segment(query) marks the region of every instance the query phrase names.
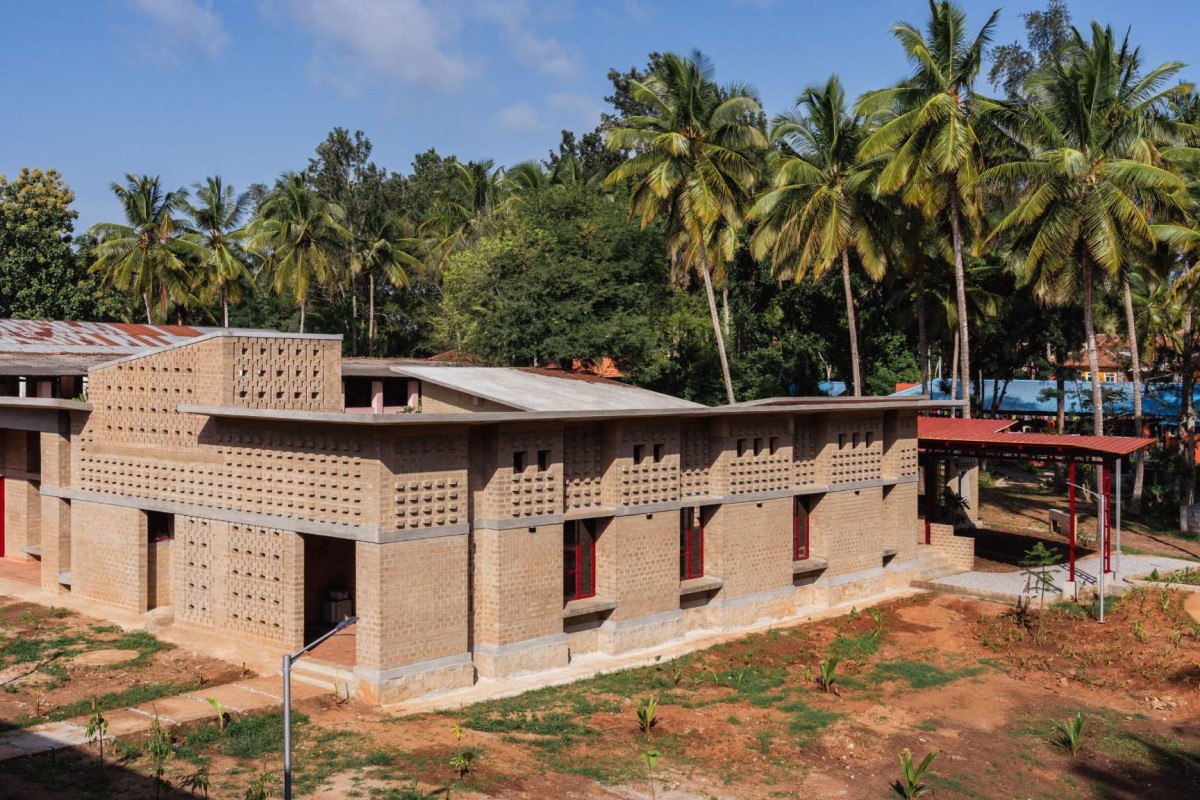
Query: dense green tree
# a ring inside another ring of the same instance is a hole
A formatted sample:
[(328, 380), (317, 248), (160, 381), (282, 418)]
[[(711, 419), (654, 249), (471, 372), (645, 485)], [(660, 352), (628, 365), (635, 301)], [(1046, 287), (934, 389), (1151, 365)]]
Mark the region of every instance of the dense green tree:
[(1173, 136), (1167, 126), (1159, 123), (1153, 110), (1169, 96), (1191, 89), (1184, 85), (1162, 88), (1183, 65), (1170, 62), (1143, 73), (1139, 55), (1126, 41), (1118, 45), (1111, 29), (1093, 23), (1090, 41), (1074, 29), (1075, 46), (1046, 70), (1030, 77), (1029, 100), (995, 112), (1005, 120), (1015, 115), (1026, 157), (990, 168), (983, 178), (1022, 187), (1014, 208), (996, 225), (996, 235), (1007, 235), (1013, 243), (1013, 266), (1045, 301), (1055, 303), (1082, 294), (1087, 353), (1092, 380), (1093, 432), (1103, 435), (1103, 409), (1095, 333), (1095, 292), (1102, 273), (1116, 278), (1139, 251), (1154, 246), (1146, 208), (1173, 206), (1172, 195), (1183, 190), (1183, 181), (1163, 165), (1160, 147)]
[(715, 83), (715, 69), (711, 61), (696, 50), (688, 59), (669, 53), (646, 82), (631, 80), (632, 96), (651, 110), (647, 115), (627, 116), (622, 126), (609, 130), (607, 144), (614, 150), (632, 152), (632, 157), (617, 167), (605, 181), (609, 188), (629, 183), (631, 206), (644, 227), (659, 219), (664, 223), (669, 248), (703, 277), (728, 403), (736, 402), (714, 291), (710, 245), (722, 231), (736, 231), (741, 224), (744, 207), (759, 178), (754, 152), (766, 147), (765, 135), (755, 121), (762, 115), (757, 100), (748, 88), (734, 85), (723, 89)]
[(840, 264), (849, 337), (853, 395), (861, 396), (863, 387), (850, 264), (852, 250), (871, 277), (878, 281), (886, 267), (886, 229), (890, 216), (874, 196), (873, 174), (860, 163), (857, 155), (870, 126), (866, 120), (847, 111), (844, 92), (836, 75), (822, 85), (806, 88), (792, 112), (777, 118), (770, 137), (777, 145), (769, 161), (772, 178), (769, 187), (758, 199), (749, 215), (759, 223), (750, 241), (753, 254), (761, 260), (770, 257), (776, 278), (799, 281), (808, 276), (819, 279), (836, 264)]
[[(863, 144), (862, 157), (870, 159), (886, 156), (887, 163), (879, 174), (879, 188), (885, 193), (905, 192), (907, 202), (918, 202), (930, 212), (944, 213), (950, 222), (959, 328), (961, 376), (965, 387), (971, 374), (962, 220), (975, 212), (974, 184), (980, 160), (980, 138), (975, 128), (977, 97), (974, 88), (999, 11), (994, 11), (973, 39), (968, 37), (965, 12), (949, 0), (929, 0), (930, 16), (924, 33), (909, 23), (897, 23), (891, 28), (913, 67), (912, 75), (899, 86), (867, 93), (859, 104), (862, 114), (890, 112), (893, 116), (870, 135)], [(970, 417), (969, 403), (962, 410)]]
[(0, 174), (0, 317), (44, 319), (118, 319), (125, 307), (119, 296), (103, 291), (98, 277), (88, 273), (87, 253), (77, 252), (76, 245), (90, 252), (88, 241), (75, 242), (73, 227), (77, 214), (73, 208), (74, 194), (57, 171), (23, 168), (12, 181)]
[(404, 221), (378, 207), (365, 222), (363, 227), (355, 238), (350, 265), (352, 273), (365, 279), (368, 286), (368, 355), (373, 356), (377, 334), (376, 297), (376, 285), (381, 280), (394, 289), (406, 287), (410, 284), (409, 272), (420, 268), (421, 261), (409, 252), (418, 246), (419, 241), (415, 236), (405, 235)]
[(328, 285), (333, 279), (332, 260), (352, 244), (352, 236), (342, 224), (345, 214), (341, 207), (322, 198), (308, 186), (302, 174), (285, 175), (277, 187), (260, 206), (259, 216), (248, 225), (248, 248), (263, 259), (262, 267), (269, 276), (270, 286), (278, 294), (289, 293), (300, 308), (299, 331), (305, 331), (305, 313), (312, 286)]
[(547, 188), (528, 192), (519, 205), (502, 209), (472, 246), (449, 256), (444, 272), (442, 314), (437, 325), (441, 346), (481, 357), (493, 364), (538, 366), (556, 360), (568, 367), (574, 359), (612, 358), (635, 380), (642, 380), (641, 366), (665, 345), (657, 323), (669, 297), (662, 237), (655, 225), (644, 231), (629, 223), (622, 208), (585, 187), (570, 186), (555, 190)]
[(202, 246), (204, 253), (197, 270), (196, 281), (203, 297), (215, 296), (220, 305), (223, 327), (229, 327), (229, 305), (241, 302), (244, 288), (253, 286), (252, 277), (247, 266), (248, 256), (240, 244), (245, 235), (241, 225), (251, 202), (248, 194), (237, 194), (233, 187), (225, 184), (219, 176), (212, 176), (194, 186), (197, 203), (185, 202), (184, 207), (191, 220), (192, 232), (187, 234), (190, 239)]
[(88, 231), (98, 239), (92, 271), (101, 275), (105, 283), (142, 299), (148, 325), (153, 323), (152, 304), (164, 317), (172, 300), (184, 304), (190, 301), (192, 276), (189, 264), (201, 261), (205, 254), (202, 246), (186, 236), (187, 228), (180, 224), (179, 215), (184, 209), (187, 195), (185, 190), (163, 191), (159, 177), (127, 173), (125, 185), (113, 182), (111, 189), (123, 207), (126, 223), (96, 223)]
[(1048, 65), (1072, 43), (1071, 26), (1071, 15), (1065, 0), (1049, 0), (1044, 10), (1028, 12), (1021, 15), (1026, 29), (1026, 44), (1015, 42), (997, 46), (991, 50), (992, 64), (988, 73), (988, 82), (1002, 89), (1011, 100), (1022, 94), (1027, 78), (1036, 68)]

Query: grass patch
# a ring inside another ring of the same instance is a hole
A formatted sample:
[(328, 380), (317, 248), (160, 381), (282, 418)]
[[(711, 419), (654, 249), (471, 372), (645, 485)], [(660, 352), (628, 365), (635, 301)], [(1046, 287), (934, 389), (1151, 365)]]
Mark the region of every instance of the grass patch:
[(840, 634), (835, 638), (830, 647), (830, 656), (843, 661), (856, 660), (863, 660), (877, 653), (882, 643), (882, 634), (877, 631), (870, 631), (861, 634), (851, 635)]
[(798, 700), (784, 706), (780, 709), (789, 714), (788, 731), (801, 742), (805, 741), (824, 729), (843, 716), (842, 714), (813, 707), (802, 701)]
[(944, 670), (928, 663), (902, 659), (877, 664), (869, 679), (878, 682), (897, 680), (906, 681), (912, 689), (926, 689), (945, 685), (957, 680), (979, 674), (984, 671), (984, 667), (966, 667), (950, 670)]

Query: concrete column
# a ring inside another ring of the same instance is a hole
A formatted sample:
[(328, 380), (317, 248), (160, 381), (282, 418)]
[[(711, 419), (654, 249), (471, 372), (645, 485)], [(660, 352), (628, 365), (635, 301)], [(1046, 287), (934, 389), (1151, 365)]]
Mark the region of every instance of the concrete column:
[(474, 661), (481, 676), (500, 677), (519, 672), (565, 666), (568, 659), (567, 638), (563, 628), (562, 524), (500, 530), (480, 529), (474, 530), (473, 579), (473, 643)]

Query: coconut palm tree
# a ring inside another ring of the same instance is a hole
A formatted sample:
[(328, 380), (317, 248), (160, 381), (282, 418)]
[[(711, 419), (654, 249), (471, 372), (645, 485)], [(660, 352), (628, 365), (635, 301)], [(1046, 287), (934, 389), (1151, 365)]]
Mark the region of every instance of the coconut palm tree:
[[(902, 85), (868, 93), (859, 101), (860, 114), (888, 112), (892, 117), (863, 141), (862, 156), (870, 160), (886, 154), (888, 162), (879, 174), (879, 189), (885, 193), (899, 193), (909, 187), (907, 201), (913, 186), (924, 186), (919, 203), (938, 209), (948, 217), (951, 227), (960, 345), (959, 360), (965, 386), (969, 381), (970, 352), (962, 225), (965, 217), (974, 214), (973, 184), (977, 175), (981, 146), (975, 124), (977, 97), (974, 88), (999, 10), (993, 12), (974, 38), (968, 39), (965, 11), (948, 0), (929, 0), (930, 15), (925, 34), (909, 23), (896, 23), (891, 29), (915, 69)], [(962, 409), (965, 416), (970, 416), (969, 404)]]
[(147, 324), (153, 324), (152, 305), (156, 305), (164, 317), (171, 299), (187, 302), (190, 277), (189, 262), (199, 261), (205, 253), (200, 246), (183, 235), (187, 230), (175, 216), (185, 207), (186, 191), (182, 189), (164, 192), (159, 177), (127, 173), (124, 185), (113, 182), (111, 189), (123, 207), (126, 223), (96, 223), (87, 232), (98, 240), (95, 250), (96, 259), (90, 272), (102, 274), (105, 283), (143, 299)]
[(833, 76), (822, 86), (808, 86), (797, 100), (795, 110), (776, 119), (770, 137), (779, 146), (770, 154), (771, 184), (751, 209), (750, 217), (760, 222), (750, 241), (752, 254), (761, 261), (770, 255), (775, 277), (799, 281), (808, 276), (819, 281), (836, 263), (840, 263), (849, 332), (852, 380), (855, 397), (862, 395), (862, 379), (850, 261), (852, 250), (872, 280), (880, 280), (886, 267), (884, 228), (891, 216), (873, 195), (874, 174), (857, 159), (861, 143), (870, 130), (868, 121), (847, 112), (845, 94), (837, 76)]
[(758, 122), (762, 112), (753, 91), (741, 85), (717, 86), (713, 62), (696, 50), (687, 58), (668, 53), (645, 81), (629, 80), (632, 97), (650, 109), (648, 115), (627, 117), (607, 133), (606, 145), (610, 150), (626, 152), (631, 156), (608, 175), (604, 184), (608, 189), (629, 182), (631, 207), (644, 228), (658, 219), (665, 224), (670, 249), (685, 265), (698, 270), (703, 278), (728, 402), (736, 403), (725, 344), (714, 294), (710, 245), (723, 229), (736, 230), (742, 225), (743, 209), (759, 179), (755, 154), (766, 147), (766, 138)]
[(194, 186), (197, 203), (185, 202), (184, 208), (191, 219), (193, 231), (186, 237), (202, 247), (205, 253), (200, 265), (201, 270), (200, 281), (202, 288), (215, 293), (221, 306), (223, 326), (229, 327), (229, 304), (241, 302), (243, 287), (253, 282), (247, 264), (247, 255), (240, 243), (245, 234), (240, 225), (251, 203), (248, 193), (237, 194), (232, 186), (225, 185), (219, 176), (213, 176)]
[(1154, 236), (1147, 217), (1148, 209), (1175, 207), (1185, 182), (1167, 167), (1162, 144), (1174, 134), (1156, 118), (1155, 109), (1182, 87), (1161, 88), (1183, 66), (1172, 61), (1142, 74), (1138, 52), (1130, 49), (1127, 40), (1118, 48), (1111, 29), (1093, 23), (1090, 42), (1074, 28), (1075, 45), (1051, 66), (1029, 78), (1029, 99), (1010, 108), (998, 107), (997, 115), (1010, 118), (1015, 110), (1026, 151), (1024, 158), (995, 166), (984, 173), (983, 179), (1021, 188), (1014, 207), (997, 225), (994, 234), (1009, 236), (1013, 243), (1013, 266), (1043, 300), (1058, 304), (1082, 295), (1087, 355), (1092, 376), (1093, 428), (1098, 436), (1103, 434), (1103, 411), (1094, 325), (1095, 293), (1102, 273), (1117, 278), (1141, 253), (1153, 246)]
[(368, 287), (368, 354), (372, 356), (377, 332), (376, 305), (375, 300), (376, 284), (380, 277), (394, 288), (409, 286), (408, 270), (420, 268), (421, 262), (406, 250), (419, 246), (419, 238), (404, 235), (402, 221), (381, 211), (377, 211), (366, 220), (362, 233), (356, 239), (349, 265), (353, 274), (366, 276)]
[(258, 217), (248, 225), (248, 249), (262, 257), (264, 269), (275, 293), (290, 293), (300, 308), (300, 332), (304, 332), (307, 302), (312, 285), (329, 286), (334, 280), (332, 264), (335, 254), (352, 245), (352, 236), (343, 226), (344, 212), (338, 205), (324, 200), (308, 186), (303, 174), (285, 174), (275, 189), (262, 203)]
[(495, 167), (492, 159), (464, 163), (454, 162), (450, 180), (439, 191), (421, 227), (422, 233), (432, 239), (429, 252), (432, 263), (440, 268), (451, 255), (477, 236), (484, 222), (499, 208), (510, 188), (505, 179), (505, 169)]

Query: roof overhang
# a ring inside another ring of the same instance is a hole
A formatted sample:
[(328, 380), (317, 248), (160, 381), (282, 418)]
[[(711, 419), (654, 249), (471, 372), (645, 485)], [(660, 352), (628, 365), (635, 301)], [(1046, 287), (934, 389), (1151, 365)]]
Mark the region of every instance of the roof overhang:
[(934, 417), (918, 417), (918, 442), (920, 451), (928, 454), (969, 458), (1001, 458), (1021, 460), (1040, 460), (1105, 462), (1124, 457), (1152, 445), (1155, 441), (1151, 438), (1016, 433), (1006, 431), (1013, 423), (1007, 420), (960, 419)]

